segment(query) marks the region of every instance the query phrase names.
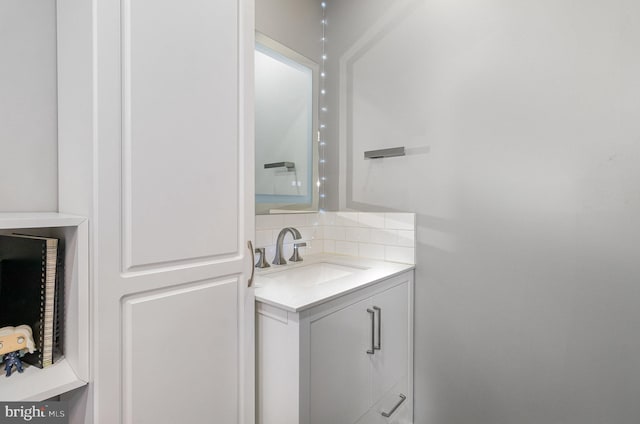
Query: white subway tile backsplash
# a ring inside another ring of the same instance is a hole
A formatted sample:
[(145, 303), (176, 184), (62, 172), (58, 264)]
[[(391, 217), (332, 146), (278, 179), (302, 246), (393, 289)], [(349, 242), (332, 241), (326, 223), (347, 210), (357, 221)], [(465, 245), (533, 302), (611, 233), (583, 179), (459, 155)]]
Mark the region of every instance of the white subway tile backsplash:
[(345, 255), (358, 256), (358, 243), (354, 242), (346, 241), (336, 241), (335, 253)]
[(285, 222), (287, 227), (294, 227), (299, 229), (299, 227), (304, 227), (308, 225), (308, 219), (307, 214), (303, 214), (301, 213), (299, 214), (291, 214), (284, 219)]
[(320, 226), (320, 214), (318, 213), (312, 213), (308, 214), (305, 214), (307, 218), (307, 225), (310, 226)]
[(335, 225), (336, 223), (336, 213), (334, 212), (323, 212), (319, 214), (319, 218), (320, 224), (324, 226)]
[(267, 228), (265, 216), (263, 215), (256, 215), (255, 220), (255, 226), (256, 230), (263, 229)]
[(355, 227), (359, 226), (359, 220), (357, 212), (335, 212), (336, 217), (335, 221), (335, 225), (343, 226), (348, 227)]
[(323, 252), (322, 244), (322, 240), (316, 240), (312, 241), (308, 241), (306, 247), (300, 247), (299, 250), (300, 254), (303, 258), (307, 255), (319, 253)]
[[(415, 215), (411, 213), (376, 213), (354, 212), (318, 212), (320, 213), (302, 214), (256, 215), (256, 247), (267, 247), (267, 256), (271, 261), (274, 255), (277, 236), (283, 227), (296, 227), (301, 233), (302, 239), (307, 242), (307, 248), (301, 248), (301, 255), (325, 252), (334, 253), (407, 263), (415, 263)], [(290, 258), (293, 240), (288, 236), (285, 240), (284, 255)]]
[(385, 260), (385, 248), (383, 245), (367, 243), (359, 243), (358, 256), (363, 257), (380, 260)]
[(411, 213), (386, 213), (385, 216), (385, 228), (391, 229), (404, 230), (415, 230), (415, 214)]
[(283, 245), (282, 254), (284, 258), (287, 262), (292, 255), (293, 253), (293, 243), (288, 243)]
[(298, 227), (297, 229), (299, 230), (301, 234), (302, 240), (306, 241), (313, 240), (315, 235), (315, 228), (311, 227)]
[(310, 254), (323, 253), (324, 251), (324, 246), (323, 248), (324, 243), (323, 240), (315, 240), (311, 242), (310, 242), (306, 249), (305, 250), (306, 254)]
[(385, 213), (358, 213), (358, 219), (360, 226), (372, 228), (384, 228), (385, 224)]
[(264, 247), (268, 245), (273, 244), (272, 235), (273, 230), (260, 230), (256, 229), (256, 234), (255, 241), (256, 247)]
[(368, 228), (358, 228), (358, 236), (357, 240), (360, 242), (364, 242), (366, 243), (371, 242), (371, 234), (372, 230)]
[(256, 229), (277, 229), (279, 230), (284, 227), (284, 217), (288, 215), (256, 215)]
[(324, 228), (324, 235), (325, 239), (338, 240), (345, 240), (345, 234), (346, 232), (344, 227), (340, 227), (328, 226)]
[(398, 230), (397, 233), (397, 243), (396, 241), (397, 246), (410, 247), (415, 247), (415, 232), (408, 230)]
[(265, 254), (267, 261), (267, 262), (271, 264), (275, 256), (275, 245), (270, 245), (272, 246), (267, 246), (265, 249)]
[(385, 246), (385, 260), (389, 261), (407, 263), (415, 263), (415, 259), (414, 248), (405, 247), (389, 246)]
[(333, 240), (325, 239), (324, 241), (323, 239), (324, 252), (329, 253), (335, 253), (336, 249), (336, 244), (335, 240)]
[(397, 241), (397, 230), (381, 229), (371, 229), (371, 237), (370, 241), (373, 243), (388, 245), (395, 245)]
[(354, 227), (347, 227), (345, 230), (345, 240), (352, 241), (359, 241), (359, 232), (360, 228)]

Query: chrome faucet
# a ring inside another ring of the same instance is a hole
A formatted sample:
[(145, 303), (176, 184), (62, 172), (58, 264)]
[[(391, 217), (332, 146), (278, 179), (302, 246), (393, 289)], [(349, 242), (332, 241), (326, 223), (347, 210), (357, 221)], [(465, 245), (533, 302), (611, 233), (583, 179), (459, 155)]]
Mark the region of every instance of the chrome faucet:
[(270, 267), (270, 266), (265, 256), (265, 249), (266, 248), (262, 247), (260, 248), (256, 248), (255, 251), (259, 256), (259, 260), (254, 264), (256, 268), (266, 268)]
[(301, 242), (303, 243), (294, 243), (293, 248), (293, 253), (291, 257), (290, 256), (289, 261), (295, 262), (299, 262), (303, 261), (303, 259), (300, 255), (299, 250), (300, 247), (305, 247), (307, 246), (306, 242)]
[(271, 262), (276, 265), (283, 265), (287, 263), (283, 256), (283, 245), (284, 239), (287, 233), (291, 233), (295, 241), (296, 240), (301, 239), (301, 235), (299, 231), (292, 227), (286, 227), (281, 230), (277, 238), (276, 250), (274, 260)]

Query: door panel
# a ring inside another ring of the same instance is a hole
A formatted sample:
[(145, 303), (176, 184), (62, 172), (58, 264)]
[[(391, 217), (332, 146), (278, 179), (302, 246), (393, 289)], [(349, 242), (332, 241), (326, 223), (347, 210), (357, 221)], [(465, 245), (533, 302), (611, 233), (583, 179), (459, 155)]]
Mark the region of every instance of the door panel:
[(374, 401), (381, 398), (387, 392), (402, 378), (406, 376), (408, 371), (409, 345), (409, 315), (408, 304), (409, 300), (408, 283), (403, 283), (374, 296), (371, 304), (380, 308), (379, 317), (382, 319), (376, 319), (376, 323), (381, 322), (380, 334), (382, 338), (378, 341), (381, 347), (371, 358), (373, 369), (373, 395)]
[[(238, 283), (236, 279), (197, 283), (191, 286), (124, 298), (123, 337), (124, 365), (123, 369), (124, 407), (124, 423), (147, 424), (189, 422), (216, 422), (237, 423), (238, 381), (238, 336), (236, 324), (238, 312), (237, 291)], [(203, 421), (203, 417), (210, 417), (208, 421)]]
[(311, 323), (310, 337), (311, 341), (310, 357), (310, 424), (354, 424), (371, 406), (371, 365), (366, 351), (370, 348), (371, 336), (371, 322), (367, 310), (369, 301), (365, 300), (325, 316)]
[(238, 204), (239, 200), (238, 147), (238, 4), (234, 1), (183, 0), (177, 3), (173, 0), (122, 0), (122, 73), (123, 199), (125, 270), (146, 265), (168, 263), (233, 254), (238, 250)]

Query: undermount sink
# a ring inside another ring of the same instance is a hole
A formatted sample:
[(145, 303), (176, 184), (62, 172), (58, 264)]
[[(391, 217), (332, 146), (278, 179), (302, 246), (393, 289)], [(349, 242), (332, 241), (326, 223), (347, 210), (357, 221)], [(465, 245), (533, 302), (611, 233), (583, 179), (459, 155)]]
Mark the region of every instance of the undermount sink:
[(365, 269), (365, 268), (344, 265), (326, 262), (320, 262), (307, 265), (298, 266), (266, 274), (262, 277), (283, 283), (295, 284), (304, 287), (309, 287), (321, 284), (341, 278), (345, 277)]

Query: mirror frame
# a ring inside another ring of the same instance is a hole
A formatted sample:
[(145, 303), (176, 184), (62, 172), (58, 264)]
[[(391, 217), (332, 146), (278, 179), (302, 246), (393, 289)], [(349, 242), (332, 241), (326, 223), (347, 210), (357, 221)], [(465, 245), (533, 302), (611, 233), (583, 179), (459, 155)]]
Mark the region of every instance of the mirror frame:
[[(255, 43), (275, 52), (289, 60), (296, 62), (312, 70), (312, 123), (311, 146), (311, 164), (312, 172), (311, 185), (309, 188), (311, 196), (311, 203), (259, 203), (255, 201), (255, 214), (289, 213), (304, 212), (310, 213), (318, 211), (319, 199), (319, 190), (318, 186), (319, 178), (319, 172), (318, 159), (319, 155), (318, 142), (318, 122), (319, 118), (318, 114), (319, 106), (319, 73), (320, 67), (318, 63), (295, 51), (264, 34), (256, 30), (255, 35)], [(257, 159), (258, 158), (254, 158), (254, 164)]]

